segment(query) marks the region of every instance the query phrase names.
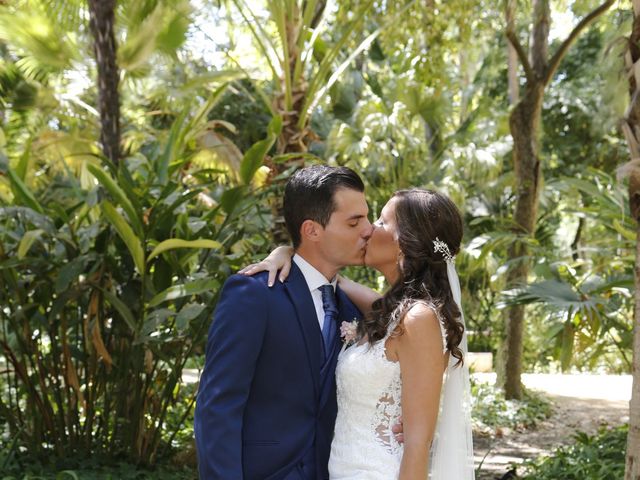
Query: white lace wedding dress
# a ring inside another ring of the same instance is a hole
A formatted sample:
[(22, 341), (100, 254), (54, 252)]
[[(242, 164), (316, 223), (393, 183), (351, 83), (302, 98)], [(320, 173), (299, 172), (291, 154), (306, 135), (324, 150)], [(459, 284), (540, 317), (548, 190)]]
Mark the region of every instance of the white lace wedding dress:
[[(383, 339), (370, 346), (368, 342), (351, 346), (341, 351), (336, 369), (338, 412), (329, 463), (330, 480), (392, 480), (398, 478), (403, 449), (402, 445), (397, 442), (391, 430), (392, 426), (398, 422), (401, 415), (401, 379), (400, 364), (387, 358), (385, 348), (386, 342), (395, 324)], [(444, 339), (444, 330), (441, 323), (442, 334)]]

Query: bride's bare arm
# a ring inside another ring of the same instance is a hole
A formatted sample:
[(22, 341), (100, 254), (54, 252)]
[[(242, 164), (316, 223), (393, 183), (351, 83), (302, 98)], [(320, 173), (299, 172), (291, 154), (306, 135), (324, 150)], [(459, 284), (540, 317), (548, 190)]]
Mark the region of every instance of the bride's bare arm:
[(404, 332), (400, 336), (391, 340), (390, 350), (398, 356), (402, 377), (402, 407), (404, 434), (404, 448), (400, 471), (399, 480), (407, 480), (419, 478), (427, 478), (430, 446), (433, 439), (439, 407), (440, 395), (445, 364), (442, 336), (438, 319), (433, 311), (427, 306), (419, 304), (409, 310), (403, 321)]
[[(277, 275), (281, 282), (286, 279), (290, 271), (292, 259), (294, 252), (293, 248), (289, 246), (280, 246), (275, 249), (262, 261), (243, 268), (238, 273), (246, 275), (253, 275), (261, 271), (269, 271), (268, 285), (272, 286)], [(356, 306), (365, 314), (369, 313), (373, 302), (382, 296), (379, 293), (365, 286), (340, 275), (338, 279), (340, 287)]]
[(237, 273), (247, 275), (253, 275), (261, 271), (268, 271), (268, 285), (269, 287), (273, 286), (278, 270), (280, 270), (279, 279), (282, 283), (287, 277), (291, 268), (292, 257), (294, 253), (293, 247), (289, 246), (279, 246), (272, 251), (265, 259), (260, 262), (246, 266)]
[(341, 275), (339, 275), (338, 280), (339, 286), (362, 313), (366, 315), (371, 312), (373, 302), (381, 297), (379, 293), (363, 285)]

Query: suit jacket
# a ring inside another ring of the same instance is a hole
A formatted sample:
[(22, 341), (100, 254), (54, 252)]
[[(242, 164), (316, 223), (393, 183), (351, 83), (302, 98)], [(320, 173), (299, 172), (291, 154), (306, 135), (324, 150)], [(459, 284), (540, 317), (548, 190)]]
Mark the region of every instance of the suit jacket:
[[(268, 287), (265, 273), (252, 276), (233, 275), (225, 283), (209, 333), (204, 371), (201, 376), (196, 406), (194, 427), (201, 479), (292, 480), (328, 479), (327, 466), (337, 409), (334, 373), (341, 342), (337, 337), (328, 359), (324, 359), (322, 335), (312, 298), (302, 273), (294, 263), (287, 281)], [(336, 294), (339, 312), (338, 324), (360, 318), (360, 312), (338, 288)]]

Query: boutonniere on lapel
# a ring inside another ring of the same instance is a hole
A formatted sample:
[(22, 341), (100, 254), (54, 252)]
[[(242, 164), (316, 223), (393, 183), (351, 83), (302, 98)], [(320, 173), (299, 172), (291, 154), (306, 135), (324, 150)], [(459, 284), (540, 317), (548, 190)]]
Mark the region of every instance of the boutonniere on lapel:
[(342, 322), (340, 328), (340, 335), (343, 342), (347, 347), (356, 341), (357, 337), (357, 332), (358, 322), (354, 317), (354, 320), (349, 322), (345, 321)]

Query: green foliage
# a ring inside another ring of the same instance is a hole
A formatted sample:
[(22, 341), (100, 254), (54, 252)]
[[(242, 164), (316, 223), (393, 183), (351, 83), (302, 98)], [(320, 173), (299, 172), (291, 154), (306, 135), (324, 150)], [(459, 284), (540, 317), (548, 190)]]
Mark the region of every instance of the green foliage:
[(274, 144), (282, 129), (282, 118), (276, 115), (267, 126), (267, 138), (256, 143), (245, 153), (240, 166), (240, 176), (244, 184), (249, 184), (255, 175), (258, 169), (262, 164), (265, 156)]
[[(234, 144), (243, 152), (248, 150), (251, 145), (266, 137), (267, 126), (271, 118), (271, 113), (259, 98), (255, 88), (249, 80), (245, 79), (234, 84), (234, 89), (227, 89), (220, 100), (209, 113), (209, 120), (224, 120), (234, 126), (235, 130), (232, 137)], [(251, 125), (253, 128), (241, 128), (245, 125)]]
[[(177, 118), (166, 141), (152, 139), (141, 151), (123, 160), (118, 170), (92, 161), (86, 168), (89, 182), (66, 175), (53, 190), (31, 191), (15, 174), (11, 177), (17, 192), (11, 205), (0, 208), (0, 317), (2, 325), (0, 341), (7, 367), (0, 380), (0, 414), (17, 448), (26, 448), (34, 458), (83, 456), (90, 451), (106, 458), (123, 456), (150, 466), (174, 447), (194, 404), (195, 389), (184, 398), (181, 374), (187, 360), (202, 349), (218, 292), (228, 273), (247, 262), (249, 253), (264, 243), (265, 220), (258, 204), (248, 195), (250, 187), (243, 187), (244, 195), (228, 195), (238, 188), (219, 179), (216, 171), (189, 168), (189, 161), (198, 148), (189, 138), (195, 136), (213, 103), (206, 102), (194, 115)], [(263, 157), (256, 155), (244, 179), (250, 181)], [(179, 398), (184, 410), (174, 408)]]
[(72, 469), (66, 469), (51, 468), (30, 464), (6, 469), (1, 476), (0, 480), (194, 480), (198, 478), (197, 473), (193, 467), (178, 467), (166, 465), (161, 465), (153, 469), (146, 469), (124, 462), (109, 464), (101, 464), (95, 459), (78, 460), (79, 465)]
[[(170, 470), (144, 472), (113, 459), (131, 458), (140, 463), (162, 463), (173, 451), (189, 451), (194, 388), (179, 382), (183, 367), (200, 368), (206, 331), (220, 286), (229, 273), (272, 248), (268, 236), (278, 187), (260, 190), (265, 177), (285, 179), (292, 169), (272, 175), (281, 164), (323, 161), (349, 165), (364, 176), (372, 216), (376, 216), (395, 189), (413, 186), (436, 188), (451, 195), (465, 216), (465, 240), (458, 262), (471, 350), (499, 352), (508, 246), (525, 241), (535, 260), (530, 286), (512, 292), (514, 300), (527, 304), (524, 369), (570, 368), (627, 371), (631, 355), (632, 263), (635, 227), (629, 220), (627, 196), (610, 173), (628, 152), (616, 123), (627, 102), (626, 76), (619, 75), (619, 30), (628, 29), (629, 13), (620, 8), (582, 36), (567, 55), (545, 97), (541, 152), (545, 181), (535, 236), (518, 236), (510, 222), (514, 196), (502, 4), (485, 0), (417, 1), (342, 0), (326, 12), (321, 1), (251, 2), (247, 1), (127, 0), (117, 1), (116, 36), (119, 49), (124, 160), (118, 170), (100, 161), (95, 72), (85, 1), (19, 0), (0, 3), (0, 378), (0, 424), (5, 428), (0, 469), (15, 477), (34, 476), (98, 478), (169, 478)], [(530, 426), (548, 414), (548, 403), (534, 395), (521, 403), (506, 402), (493, 388), (475, 384), (475, 426), (482, 431)], [(315, 134), (307, 155), (277, 155), (270, 159), (271, 173), (263, 163), (277, 136), (310, 119)], [(348, 269), (348, 274), (376, 288), (385, 288), (380, 275), (369, 269)], [(595, 2), (561, 2), (564, 9), (582, 16)], [(259, 52), (250, 52), (250, 36)]]
[(498, 431), (506, 428), (520, 431), (534, 427), (540, 422), (549, 417), (552, 412), (552, 405), (550, 401), (540, 394), (526, 389), (523, 400), (505, 400), (503, 392), (492, 384), (472, 380), (472, 418), (474, 431), (486, 434), (494, 434)]
[(633, 306), (633, 263), (635, 228), (628, 215), (627, 192), (609, 175), (596, 169), (587, 169), (577, 178), (562, 178), (547, 184), (545, 195), (547, 202), (563, 212), (564, 218), (557, 225), (558, 233), (545, 234), (553, 249), (536, 247), (537, 264), (534, 269), (537, 280), (527, 286), (504, 292), (502, 303), (527, 304), (531, 306), (531, 326), (527, 336), (529, 344), (527, 348), (529, 361), (537, 367), (555, 364), (565, 371), (571, 367), (589, 371), (600, 368), (615, 372), (628, 372), (631, 366), (632, 332), (631, 313)]
[(624, 477), (625, 465), (625, 453), (628, 430), (628, 424), (618, 427), (609, 427), (603, 428), (595, 435), (591, 436), (582, 432), (578, 432), (573, 436), (575, 443), (569, 446), (562, 446), (556, 449), (552, 454), (524, 464), (526, 472), (522, 478), (528, 480), (554, 480), (562, 478), (564, 480), (618, 480)]

